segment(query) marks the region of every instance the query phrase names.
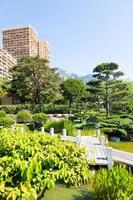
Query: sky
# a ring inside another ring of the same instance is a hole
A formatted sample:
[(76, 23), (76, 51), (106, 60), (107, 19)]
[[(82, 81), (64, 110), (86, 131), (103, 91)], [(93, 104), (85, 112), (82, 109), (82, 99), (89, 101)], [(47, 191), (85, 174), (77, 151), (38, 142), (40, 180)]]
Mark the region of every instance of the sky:
[[(126, 78), (129, 78), (133, 80), (133, 0), (0, 0), (0, 29), (26, 25), (32, 25), (37, 31), (39, 39), (43, 39), (48, 41), (50, 45), (51, 55), (51, 62), (52, 66), (61, 68), (79, 75), (84, 75), (92, 72), (93, 68), (97, 65), (104, 62), (114, 62), (119, 64), (120, 69), (126, 74)], [(0, 36), (0, 40), (2, 40), (2, 36)]]

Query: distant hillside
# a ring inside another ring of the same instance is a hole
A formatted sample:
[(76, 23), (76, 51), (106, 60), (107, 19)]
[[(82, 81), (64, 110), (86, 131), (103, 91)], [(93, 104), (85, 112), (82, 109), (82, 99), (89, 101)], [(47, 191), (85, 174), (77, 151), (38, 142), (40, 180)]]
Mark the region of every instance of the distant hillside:
[(92, 74), (88, 74), (83, 76), (79, 76), (76, 74), (67, 72), (66, 70), (59, 68), (58, 71), (60, 75), (63, 79), (66, 79), (71, 77), (72, 78), (80, 79), (81, 80), (85, 83), (86, 83), (92, 79)]

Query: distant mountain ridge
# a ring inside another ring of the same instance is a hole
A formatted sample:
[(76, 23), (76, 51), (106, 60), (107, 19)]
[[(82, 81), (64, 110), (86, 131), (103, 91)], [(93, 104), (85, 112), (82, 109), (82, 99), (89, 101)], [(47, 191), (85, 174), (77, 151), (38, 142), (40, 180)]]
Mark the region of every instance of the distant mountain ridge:
[(85, 83), (86, 83), (92, 79), (92, 74), (88, 74), (83, 76), (80, 76), (74, 73), (70, 73), (63, 69), (59, 68), (58, 71), (60, 75), (63, 79), (72, 78), (80, 79), (81, 80)]

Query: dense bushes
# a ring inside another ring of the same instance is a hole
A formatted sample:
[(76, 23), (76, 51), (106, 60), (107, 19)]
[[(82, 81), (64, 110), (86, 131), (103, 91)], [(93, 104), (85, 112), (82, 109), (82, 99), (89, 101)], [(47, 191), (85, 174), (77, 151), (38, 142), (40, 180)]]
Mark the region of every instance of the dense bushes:
[(37, 105), (27, 104), (20, 104), (15, 105), (2, 105), (0, 106), (0, 110), (4, 110), (7, 114), (17, 114), (19, 111), (24, 110), (28, 110), (32, 113), (37, 113), (42, 112), (48, 114), (53, 114), (57, 113), (55, 114), (61, 113), (59, 114), (65, 113), (63, 114), (68, 113), (69, 113), (69, 109), (70, 109), (68, 105), (64, 105), (50, 104)]
[(112, 171), (108, 171), (105, 169), (103, 169), (99, 171), (95, 174), (93, 178), (93, 182), (92, 187), (94, 191), (94, 199), (97, 200), (132, 200), (133, 198), (133, 177), (131, 173), (124, 167), (120, 166), (115, 166)]
[(0, 133), (0, 199), (29, 200), (37, 200), (43, 193), (47, 188), (52, 188), (56, 182), (61, 183), (69, 186), (73, 185), (77, 186), (88, 181), (89, 175), (88, 163), (85, 157), (85, 150), (80, 148), (75, 144), (71, 142), (63, 142), (57, 136), (52, 137), (47, 134), (43, 134), (35, 132), (34, 134), (29, 132), (25, 132), (15, 131), (8, 129), (3, 129)]
[(32, 116), (30, 112), (26, 110), (21, 110), (23, 111), (18, 112), (17, 117), (17, 122), (20, 123), (28, 123), (32, 121)]

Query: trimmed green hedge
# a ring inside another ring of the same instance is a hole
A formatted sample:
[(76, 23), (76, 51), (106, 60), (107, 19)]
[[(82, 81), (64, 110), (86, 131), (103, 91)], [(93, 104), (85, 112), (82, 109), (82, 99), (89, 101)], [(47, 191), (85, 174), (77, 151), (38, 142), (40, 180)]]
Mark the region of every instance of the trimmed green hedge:
[(19, 111), (24, 110), (28, 110), (32, 113), (37, 113), (42, 112), (48, 114), (64, 114), (69, 113), (70, 108), (69, 107), (68, 105), (64, 105), (50, 104), (37, 105), (25, 104), (18, 104), (16, 105), (0, 105), (0, 110), (2, 110), (6, 112), (8, 114), (17, 114)]

